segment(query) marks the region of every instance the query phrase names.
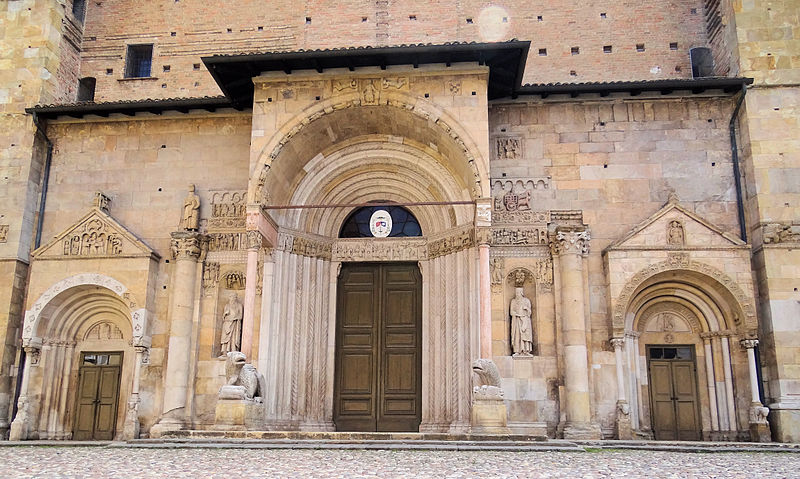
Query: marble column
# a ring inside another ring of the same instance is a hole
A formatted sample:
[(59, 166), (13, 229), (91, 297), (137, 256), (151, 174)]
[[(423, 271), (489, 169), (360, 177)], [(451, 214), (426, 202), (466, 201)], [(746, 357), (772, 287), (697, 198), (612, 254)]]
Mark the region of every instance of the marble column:
[(31, 414), (31, 399), (28, 392), (30, 381), (31, 367), (38, 365), (41, 352), (41, 339), (37, 341), (28, 340), (27, 344), (23, 344), (23, 349), (25, 353), (25, 360), (23, 368), (23, 376), (20, 388), (21, 392), (17, 404), (17, 413), (10, 427), (9, 440), (16, 441), (28, 439), (30, 431), (35, 425), (34, 419)]
[(479, 290), (480, 298), (480, 358), (492, 358), (491, 299), (490, 257), (488, 244), (479, 244), (479, 276), (480, 286)]
[(145, 357), (150, 354), (147, 346), (141, 345), (136, 345), (135, 348), (136, 353), (134, 361), (134, 369), (130, 395), (127, 404), (127, 408), (123, 432), (123, 439), (128, 440), (133, 439), (137, 439), (139, 435), (140, 425), (138, 414), (140, 399), (139, 392), (140, 386), (141, 364), (145, 361)]
[(250, 360), (251, 358), (255, 312), (255, 304), (258, 275), (258, 263), (259, 251), (263, 243), (263, 239), (260, 231), (247, 231), (247, 255), (245, 289), (245, 294), (243, 311), (241, 346), (240, 351)]
[(617, 438), (621, 440), (628, 439), (632, 439), (630, 414), (631, 410), (627, 398), (625, 384), (623, 358), (623, 350), (625, 343), (625, 338), (611, 338), (611, 344), (614, 349), (615, 354), (617, 385), (617, 408), (616, 412)]
[(751, 394), (751, 404), (749, 414), (749, 421), (751, 441), (756, 442), (771, 442), (771, 432), (767, 417), (769, 413), (769, 408), (765, 407), (760, 401), (758, 384), (757, 367), (754, 348), (758, 345), (759, 341), (756, 339), (746, 339), (739, 342), (741, 346), (746, 349), (748, 357), (748, 364)]
[(165, 374), (163, 409), (162, 417), (157, 424), (152, 427), (150, 432), (152, 437), (159, 437), (165, 431), (182, 429), (186, 424), (188, 417), (186, 406), (189, 384), (189, 365), (192, 361), (191, 346), (193, 314), (197, 276), (197, 262), (201, 253), (199, 233), (182, 231), (172, 233), (172, 252), (174, 260), (172, 279), (173, 286), (170, 299), (170, 324), (167, 363)]
[(711, 419), (711, 425), (712, 433), (720, 430), (720, 425), (717, 401), (716, 382), (713, 361), (713, 355), (711, 340), (710, 336), (701, 334), (704, 344), (704, 349), (706, 368), (707, 384), (709, 400), (709, 407)]
[(554, 255), (559, 255), (560, 273), (560, 288), (564, 350), (564, 381), (566, 394), (566, 422), (563, 435), (567, 439), (601, 439), (601, 432), (598, 424), (592, 421), (589, 387), (588, 354), (586, 340), (586, 321), (584, 297), (583, 257), (588, 254), (590, 237), (589, 231), (584, 228), (569, 228), (559, 227), (552, 239), (551, 244)]
[[(734, 432), (738, 430), (735, 408), (735, 400), (733, 390), (732, 367), (731, 363), (730, 348), (729, 344), (730, 340), (729, 336), (723, 336), (721, 340), (723, 360), (725, 383), (726, 400), (727, 406), (728, 420), (730, 431)], [(730, 439), (734, 440), (735, 435)]]

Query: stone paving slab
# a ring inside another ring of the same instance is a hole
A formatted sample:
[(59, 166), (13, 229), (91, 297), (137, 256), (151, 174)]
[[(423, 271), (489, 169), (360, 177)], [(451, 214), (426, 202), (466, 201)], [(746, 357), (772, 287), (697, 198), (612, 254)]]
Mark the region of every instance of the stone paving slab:
[(763, 452), (711, 453), (686, 454), (673, 452), (629, 450), (595, 450), (591, 452), (552, 452), (377, 450), (191, 448), (167, 449), (158, 448), (78, 447), (51, 447), (20, 446), (0, 448), (0, 462), (3, 478), (143, 478), (203, 478), (218, 479), (267, 477), (294, 478), (349, 478), (356, 479), (387, 478), (501, 478), (506, 479), (529, 478), (704, 478), (797, 478), (800, 473), (800, 455)]

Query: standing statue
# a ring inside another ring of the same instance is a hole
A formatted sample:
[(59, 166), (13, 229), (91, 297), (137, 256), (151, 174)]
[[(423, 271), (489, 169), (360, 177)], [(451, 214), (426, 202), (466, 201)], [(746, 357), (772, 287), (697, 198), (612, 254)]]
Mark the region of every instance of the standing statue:
[(676, 220), (670, 221), (668, 232), (668, 244), (675, 245), (683, 245), (685, 241), (684, 234), (683, 226), (681, 222)]
[(222, 319), (222, 331), (220, 345), (220, 357), (226, 357), (227, 353), (234, 351), (239, 351), (241, 346), (241, 337), (243, 313), (243, 305), (235, 292), (230, 292), (229, 300), (224, 309)]
[(516, 357), (518, 355), (526, 356), (531, 355), (533, 348), (533, 336), (531, 315), (532, 313), (532, 306), (530, 300), (523, 295), (523, 288), (517, 287), (515, 290), (515, 296), (511, 301), (509, 310), (511, 318), (511, 343), (512, 351)]
[(189, 184), (188, 193), (184, 201), (182, 214), (181, 225), (180, 224), (181, 229), (188, 231), (197, 231), (199, 224), (199, 213), (200, 201), (199, 197), (195, 192), (195, 184)]

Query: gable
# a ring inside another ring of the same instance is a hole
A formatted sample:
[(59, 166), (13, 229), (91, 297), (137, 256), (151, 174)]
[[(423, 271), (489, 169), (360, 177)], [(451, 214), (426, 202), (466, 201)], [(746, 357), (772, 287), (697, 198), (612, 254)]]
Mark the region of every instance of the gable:
[(670, 201), (667, 205), (636, 227), (627, 235), (611, 245), (608, 249), (624, 249), (628, 248), (643, 249), (668, 249), (728, 247), (745, 245), (743, 241), (721, 230), (707, 221), (681, 206), (676, 202)]
[(87, 214), (48, 243), (33, 252), (32, 257), (39, 259), (48, 259), (53, 258), (68, 259), (138, 257), (159, 257), (150, 247), (101, 209), (94, 206)]

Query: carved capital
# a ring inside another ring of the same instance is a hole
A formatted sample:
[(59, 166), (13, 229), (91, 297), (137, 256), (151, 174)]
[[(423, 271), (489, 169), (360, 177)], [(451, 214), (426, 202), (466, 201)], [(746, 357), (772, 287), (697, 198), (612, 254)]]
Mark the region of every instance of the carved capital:
[(476, 200), (475, 221), (476, 227), (486, 227), (491, 226), (492, 218), (492, 198), (480, 198)]
[(750, 349), (754, 348), (759, 344), (759, 340), (755, 339), (744, 339), (740, 341), (741, 346), (746, 349)]
[(39, 363), (41, 351), (41, 347), (29, 345), (23, 347), (24, 350), (29, 361), (32, 366), (37, 366)]
[(615, 350), (624, 348), (625, 340), (624, 338), (617, 337), (610, 339), (610, 343)]
[(196, 260), (201, 256), (201, 247), (199, 234), (191, 232), (172, 232), (171, 249), (173, 258), (177, 260), (187, 259)]
[(575, 254), (580, 255), (588, 255), (589, 251), (591, 235), (588, 229), (560, 229), (559, 227), (551, 238), (550, 248), (553, 255)]
[(263, 244), (263, 237), (259, 231), (251, 230), (246, 232), (247, 240), (247, 249), (251, 250), (256, 249), (260, 249)]

